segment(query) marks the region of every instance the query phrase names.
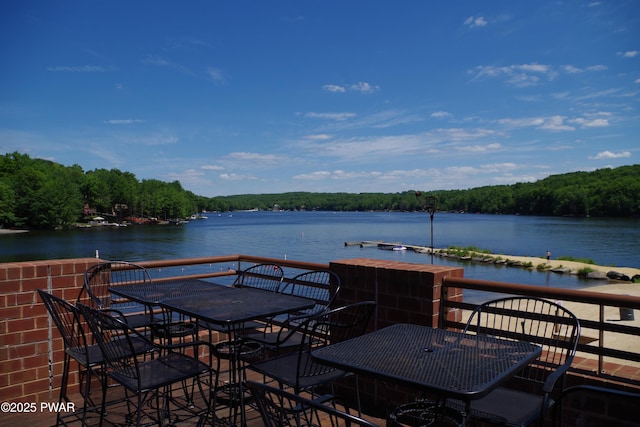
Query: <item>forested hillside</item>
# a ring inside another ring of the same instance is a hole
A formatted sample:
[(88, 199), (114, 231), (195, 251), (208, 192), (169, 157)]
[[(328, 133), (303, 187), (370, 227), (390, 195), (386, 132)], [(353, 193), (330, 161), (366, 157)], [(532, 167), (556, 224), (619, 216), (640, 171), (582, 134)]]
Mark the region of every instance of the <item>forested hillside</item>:
[[(183, 218), (200, 211), (220, 211), (258, 209), (363, 211), (368, 210), (388, 210), (411, 211), (424, 209), (424, 197), (417, 198), (415, 189), (399, 193), (325, 193), (293, 192), (280, 194), (238, 195), (207, 198), (183, 189), (178, 180), (170, 183), (153, 179), (140, 181), (132, 173), (116, 170), (97, 169), (85, 172), (79, 165), (67, 166), (17, 153), (11, 153), (0, 157), (0, 227), (44, 228), (70, 227), (78, 221), (87, 220), (98, 214), (120, 221), (128, 217)], [(453, 211), (534, 215), (624, 217), (640, 215), (640, 164), (612, 169), (602, 169), (591, 172), (577, 172), (551, 176), (537, 182), (429, 192), (438, 197), (438, 210)]]

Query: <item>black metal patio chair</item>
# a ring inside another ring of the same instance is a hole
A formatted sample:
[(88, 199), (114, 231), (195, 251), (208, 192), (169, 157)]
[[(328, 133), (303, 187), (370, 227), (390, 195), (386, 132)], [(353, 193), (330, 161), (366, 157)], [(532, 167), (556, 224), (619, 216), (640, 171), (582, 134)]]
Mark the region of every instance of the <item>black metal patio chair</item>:
[[(315, 392), (316, 387), (324, 385), (332, 385), (336, 381), (349, 375), (349, 373), (314, 361), (310, 353), (317, 347), (346, 340), (364, 334), (376, 308), (376, 303), (371, 301), (364, 301), (336, 308), (307, 318), (295, 329), (303, 334), (302, 343), (297, 351), (281, 355), (251, 364), (248, 368), (265, 376), (277, 382), (281, 388), (285, 386), (291, 387), (296, 394), (305, 391)], [(357, 398), (359, 407), (359, 395)]]
[(247, 339), (259, 342), (267, 349), (276, 354), (283, 350), (292, 351), (299, 347), (302, 343), (303, 334), (297, 328), (306, 318), (323, 312), (329, 309), (339, 292), (341, 285), (339, 276), (328, 270), (316, 270), (302, 273), (294, 277), (283, 286), (280, 293), (303, 297), (314, 300), (315, 304), (312, 308), (302, 311), (288, 314), (281, 319), (277, 317), (270, 320), (271, 326), (277, 326), (275, 331), (271, 327), (266, 327), (261, 331), (246, 336)]
[[(117, 313), (97, 309), (78, 303), (78, 308), (85, 318), (102, 352), (106, 367), (106, 373), (111, 379), (124, 387), (128, 406), (135, 401), (135, 424), (140, 425), (144, 417), (150, 417), (153, 423), (162, 424), (167, 420), (171, 423), (177, 422), (172, 417), (172, 406), (177, 405), (178, 400), (173, 397), (173, 386), (177, 384), (182, 386), (186, 380), (195, 379), (206, 408), (193, 408), (193, 400), (188, 398), (180, 408), (191, 416), (206, 419), (213, 415), (212, 410), (215, 405), (213, 388), (217, 381), (217, 371), (211, 368), (211, 363), (204, 363), (197, 358), (203, 346), (208, 351), (210, 362), (214, 347), (208, 342), (196, 341), (167, 346), (160, 346), (149, 341), (146, 342), (153, 347), (153, 357), (139, 357), (135, 355), (133, 340), (146, 341), (146, 337), (130, 325)], [(145, 413), (145, 407), (155, 408), (156, 416)], [(154, 396), (156, 401), (147, 405), (142, 405)]]
[[(105, 396), (101, 397), (102, 405), (96, 405), (91, 397), (91, 391), (92, 375), (96, 375), (103, 385), (103, 393), (106, 389), (104, 385), (104, 368), (105, 360), (98, 344), (93, 341), (88, 341), (85, 333), (84, 318), (76, 307), (70, 303), (43, 290), (37, 289), (39, 295), (57, 328), (63, 340), (64, 352), (62, 379), (60, 391), (59, 401), (71, 402), (67, 393), (71, 360), (78, 362), (80, 390), (83, 397), (83, 406), (81, 411), (71, 415), (77, 416), (81, 414), (82, 424), (86, 422), (87, 410), (94, 409), (104, 411)], [(151, 350), (152, 346), (141, 340), (133, 340), (131, 343), (135, 354), (142, 354)], [(60, 410), (57, 414), (57, 425), (64, 421), (62, 416), (63, 414)]]
[(248, 287), (265, 290), (266, 291), (277, 292), (281, 286), (284, 276), (284, 272), (281, 266), (275, 264), (266, 263), (254, 265), (238, 272), (237, 277), (233, 284), (236, 287)]
[(346, 427), (355, 426), (370, 427), (378, 426), (372, 422), (340, 410), (336, 408), (284, 390), (253, 381), (248, 381), (247, 385), (256, 402), (265, 427)]
[(87, 304), (86, 296), (89, 300), (88, 305), (98, 309), (104, 309), (117, 310), (124, 315), (128, 324), (135, 328), (148, 327), (155, 322), (162, 319), (155, 318), (149, 308), (136, 302), (118, 296), (110, 292), (108, 288), (123, 285), (138, 285), (143, 286), (151, 284), (152, 280), (147, 270), (143, 266), (123, 261), (109, 261), (96, 264), (86, 270), (84, 276), (84, 286), (78, 297), (77, 302)]
[[(96, 374), (102, 382), (104, 379), (100, 370), (103, 366), (104, 360), (97, 344), (88, 344), (84, 330), (80, 321), (81, 316), (76, 307), (66, 301), (38, 288), (38, 293), (57, 328), (63, 340), (64, 348), (64, 354), (62, 378), (59, 397), (59, 402), (71, 402), (67, 393), (71, 361), (75, 360), (78, 364), (79, 372), (78, 376), (83, 398), (83, 406), (81, 411), (72, 415), (81, 417), (82, 425), (85, 425), (87, 412), (89, 405), (95, 406), (91, 398), (91, 392), (92, 372)], [(56, 425), (65, 424), (62, 411), (58, 411), (56, 419)]]
[[(529, 297), (506, 297), (482, 303), (471, 314), (464, 331), (470, 334), (484, 334), (512, 340), (525, 340), (542, 346), (542, 355), (517, 375), (512, 381), (518, 388), (506, 386), (499, 387), (484, 397), (471, 402), (471, 417), (476, 420), (511, 426), (528, 426), (537, 421), (543, 426), (544, 416), (551, 407), (555, 398), (563, 390), (564, 376), (572, 363), (576, 350), (580, 333), (580, 323), (576, 316), (558, 303), (539, 298)], [(465, 406), (461, 403), (447, 400), (447, 406), (461, 410)]]

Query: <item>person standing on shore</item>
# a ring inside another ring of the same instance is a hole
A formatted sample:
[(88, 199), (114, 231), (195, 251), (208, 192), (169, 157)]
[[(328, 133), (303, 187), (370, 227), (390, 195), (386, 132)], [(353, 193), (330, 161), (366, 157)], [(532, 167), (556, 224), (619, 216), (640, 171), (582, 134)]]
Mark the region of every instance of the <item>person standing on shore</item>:
[(547, 261), (549, 261), (551, 257), (551, 252), (549, 251), (546, 252), (546, 257)]

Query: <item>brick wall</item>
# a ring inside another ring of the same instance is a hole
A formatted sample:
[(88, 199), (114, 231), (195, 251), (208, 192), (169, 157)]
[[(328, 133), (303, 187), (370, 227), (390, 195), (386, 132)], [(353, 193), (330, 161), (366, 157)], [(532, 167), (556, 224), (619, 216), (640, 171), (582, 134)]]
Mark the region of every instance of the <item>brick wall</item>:
[[(378, 329), (396, 323), (411, 323), (438, 327), (442, 280), (446, 277), (463, 277), (464, 269), (454, 267), (360, 258), (330, 262), (330, 269), (341, 277), (342, 285), (336, 305), (341, 305), (359, 301), (371, 300), (377, 302), (377, 310), (375, 318), (369, 328)], [(399, 403), (410, 401), (415, 397), (415, 393), (393, 385), (384, 385), (372, 379), (360, 377), (358, 381), (363, 405), (369, 409), (386, 407), (389, 401)], [(448, 292), (456, 292), (455, 297), (462, 300), (462, 289), (452, 290)], [(461, 313), (450, 313), (449, 316), (454, 315), (461, 317)], [(355, 384), (347, 382), (346, 386), (350, 388)], [(353, 390), (345, 395), (354, 396)], [(377, 414), (383, 416), (387, 414)]]
[[(61, 379), (63, 355), (63, 342), (55, 326), (50, 320), (47, 312), (35, 289), (43, 289), (69, 301), (75, 301), (83, 284), (83, 272), (97, 260), (92, 258), (81, 259), (55, 260), (0, 264), (0, 397), (2, 401), (39, 402), (57, 400)], [(70, 391), (77, 390), (77, 369), (72, 365), (72, 376), (70, 380)]]

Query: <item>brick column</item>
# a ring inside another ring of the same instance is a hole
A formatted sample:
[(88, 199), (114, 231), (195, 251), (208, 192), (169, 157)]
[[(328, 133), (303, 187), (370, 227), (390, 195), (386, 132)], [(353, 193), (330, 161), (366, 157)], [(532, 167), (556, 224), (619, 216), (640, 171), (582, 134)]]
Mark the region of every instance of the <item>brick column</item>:
[[(340, 276), (343, 283), (335, 306), (361, 301), (370, 300), (377, 302), (377, 314), (370, 329), (378, 329), (397, 323), (411, 323), (438, 327), (442, 280), (446, 277), (464, 277), (464, 268), (362, 258), (330, 262), (330, 269)], [(387, 405), (391, 405), (409, 400), (412, 392), (389, 384), (386, 389), (374, 379), (359, 377), (359, 388), (363, 407), (383, 410)], [(350, 397), (355, 395), (352, 390), (346, 392)], [(455, 297), (462, 298), (462, 292)]]
[[(28, 402), (57, 401), (61, 379), (63, 355), (63, 343), (55, 325), (51, 322), (45, 307), (35, 289), (44, 289), (63, 299), (75, 302), (83, 283), (83, 272), (98, 260), (91, 258), (81, 259), (53, 260), (0, 264), (0, 400), (5, 401)], [(69, 387), (77, 385), (77, 368), (72, 365)]]

